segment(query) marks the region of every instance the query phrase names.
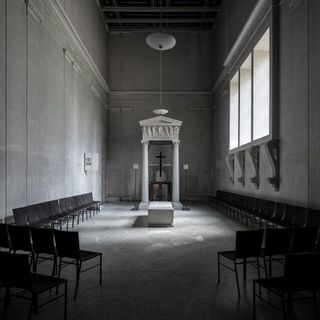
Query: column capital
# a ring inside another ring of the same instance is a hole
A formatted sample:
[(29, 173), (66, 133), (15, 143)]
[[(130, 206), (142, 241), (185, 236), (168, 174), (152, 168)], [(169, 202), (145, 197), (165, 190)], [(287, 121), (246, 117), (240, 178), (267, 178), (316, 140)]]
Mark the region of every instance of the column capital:
[(145, 144), (148, 145), (149, 143), (149, 141), (143, 140), (142, 139), (141, 144)]
[(176, 145), (180, 144), (180, 140), (176, 140), (172, 141), (173, 145), (176, 144), (178, 144)]

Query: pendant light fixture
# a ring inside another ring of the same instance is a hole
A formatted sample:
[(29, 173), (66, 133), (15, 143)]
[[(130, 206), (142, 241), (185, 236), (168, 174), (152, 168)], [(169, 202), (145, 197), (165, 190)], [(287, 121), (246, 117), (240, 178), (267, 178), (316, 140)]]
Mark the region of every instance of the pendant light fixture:
[(176, 42), (176, 40), (174, 36), (168, 33), (164, 32), (162, 32), (162, 1), (160, 0), (160, 31), (149, 34), (146, 38), (146, 42), (148, 46), (155, 50), (159, 50), (159, 105), (160, 109), (153, 110), (155, 114), (161, 114), (159, 115), (165, 114), (169, 111), (167, 110), (162, 108), (162, 51), (170, 50), (171, 49), (175, 46)]

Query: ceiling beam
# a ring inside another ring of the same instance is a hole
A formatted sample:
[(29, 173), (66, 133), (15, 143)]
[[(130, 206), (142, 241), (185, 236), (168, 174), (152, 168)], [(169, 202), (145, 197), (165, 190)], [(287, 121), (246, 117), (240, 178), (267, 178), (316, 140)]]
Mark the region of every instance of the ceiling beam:
[(169, 12), (219, 12), (221, 8), (217, 7), (161, 7), (163, 8), (157, 7), (137, 7), (139, 6), (131, 7), (124, 7), (104, 6), (103, 5), (102, 10), (108, 12), (137, 12), (135, 13), (144, 12), (157, 12), (159, 13), (160, 11), (164, 13)]
[(190, 23), (188, 24), (195, 23), (214, 23), (216, 19), (210, 18), (212, 19), (188, 19), (184, 18), (166, 19), (165, 18), (161, 19), (153, 19), (145, 18), (135, 19), (137, 18), (129, 19), (125, 19), (119, 18), (121, 19), (105, 19), (105, 23), (160, 23)]
[[(148, 32), (159, 31), (159, 27), (149, 26), (151, 27), (136, 27), (132, 28), (123, 26), (115, 27), (109, 27), (109, 32), (110, 34), (127, 33), (143, 33)], [(188, 32), (188, 33), (192, 32), (211, 33), (213, 32), (212, 28), (208, 27), (199, 26), (191, 27), (164, 27), (164, 26), (160, 29), (163, 31), (173, 32), (177, 33), (182, 32)]]

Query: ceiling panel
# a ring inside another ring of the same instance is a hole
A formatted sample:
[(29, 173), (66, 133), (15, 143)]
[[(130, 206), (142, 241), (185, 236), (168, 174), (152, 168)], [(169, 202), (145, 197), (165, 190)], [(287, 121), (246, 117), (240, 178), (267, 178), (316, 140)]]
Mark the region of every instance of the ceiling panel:
[(100, 7), (103, 13), (107, 30), (111, 32), (134, 32), (155, 30), (174, 31), (201, 31), (206, 32), (214, 30), (219, 13), (220, 12), (223, 0), (137, 0), (133, 1), (125, 0), (100, 0)]

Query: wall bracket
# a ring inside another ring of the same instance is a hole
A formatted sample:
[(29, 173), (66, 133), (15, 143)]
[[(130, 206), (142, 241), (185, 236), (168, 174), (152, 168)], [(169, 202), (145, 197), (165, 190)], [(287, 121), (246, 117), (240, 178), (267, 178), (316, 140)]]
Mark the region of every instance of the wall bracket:
[(245, 184), (245, 151), (239, 151), (238, 153), (237, 151), (236, 157), (240, 168), (241, 174), (241, 176), (237, 178), (237, 180), (244, 188)]
[(279, 173), (279, 141), (277, 140), (271, 140), (265, 144), (265, 147), (272, 170), (273, 174), (273, 176), (267, 178), (267, 182), (272, 185), (275, 191), (279, 191), (280, 176)]
[(226, 157), (226, 161), (229, 171), (229, 179), (228, 179), (232, 184), (233, 186), (234, 184), (234, 154), (228, 154)]
[(255, 173), (254, 177), (251, 177), (250, 180), (256, 187), (256, 189), (259, 189), (259, 171), (260, 165), (259, 161), (260, 147), (258, 146), (254, 146), (250, 148), (250, 153), (249, 151), (250, 157), (254, 167)]

